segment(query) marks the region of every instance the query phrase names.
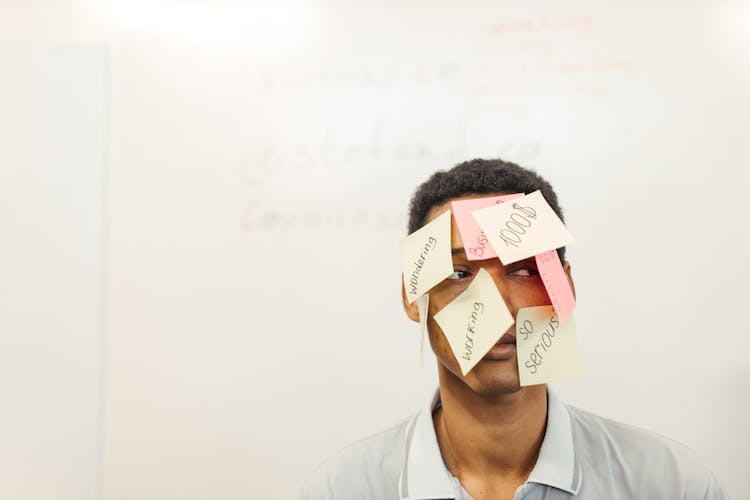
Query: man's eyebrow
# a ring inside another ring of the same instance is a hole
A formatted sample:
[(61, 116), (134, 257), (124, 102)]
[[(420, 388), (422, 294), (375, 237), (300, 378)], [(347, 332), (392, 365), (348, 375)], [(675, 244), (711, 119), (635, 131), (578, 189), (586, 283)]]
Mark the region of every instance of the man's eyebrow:
[(537, 268), (537, 263), (535, 257), (531, 257), (503, 266), (507, 268), (510, 267), (514, 267), (518, 268), (523, 267), (532, 267)]
[(454, 256), (458, 254), (464, 254), (465, 256), (465, 251), (463, 247), (460, 247), (456, 248), (452, 248), (451, 251), (452, 256)]

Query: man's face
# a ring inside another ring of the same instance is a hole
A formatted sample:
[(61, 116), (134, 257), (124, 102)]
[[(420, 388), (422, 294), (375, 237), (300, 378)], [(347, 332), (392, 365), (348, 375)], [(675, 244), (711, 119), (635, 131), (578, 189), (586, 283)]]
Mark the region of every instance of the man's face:
[[(466, 376), (462, 375), (460, 367), (442, 330), (433, 316), (456, 298), (467, 288), (478, 271), (482, 268), (489, 272), (514, 319), (521, 308), (551, 304), (538, 271), (534, 257), (505, 266), (496, 258), (484, 260), (467, 260), (460, 234), (452, 216), (451, 221), (451, 239), (454, 273), (429, 291), (429, 303), (428, 326), (430, 342), (440, 364), (441, 376), (456, 377), (477, 393), (486, 394), (520, 391), (520, 383), (515, 345), (515, 324), (506, 332), (498, 332), (499, 341)], [(427, 223), (449, 209), (451, 201), (492, 196), (487, 194), (455, 198), (433, 208), (428, 215)], [(565, 270), (570, 281), (570, 268), (566, 262)], [(510, 193), (495, 193), (499, 195)]]

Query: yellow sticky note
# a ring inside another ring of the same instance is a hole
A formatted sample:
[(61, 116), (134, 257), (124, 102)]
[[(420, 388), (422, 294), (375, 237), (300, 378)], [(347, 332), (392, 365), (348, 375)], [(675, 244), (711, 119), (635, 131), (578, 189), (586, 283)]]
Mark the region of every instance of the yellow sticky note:
[(484, 232), (502, 263), (506, 265), (564, 246), (575, 240), (560, 219), (538, 190), (526, 196), (503, 204), (495, 205), (472, 212), (477, 223)]
[(516, 340), (520, 385), (525, 386), (578, 378), (581, 374), (581, 364), (574, 318), (572, 314), (564, 324), (560, 323), (552, 306), (539, 306), (519, 309), (516, 321)]
[(451, 251), (451, 214), (448, 210), (430, 222), (401, 241), (401, 245), (403, 268), (403, 281), (408, 302), (412, 303), (448, 276), (453, 273), (453, 267)]
[(434, 318), (443, 331), (448, 341), (464, 375), (472, 369), (513, 324), (514, 320), (492, 278), (485, 269), (481, 268), (465, 291), (436, 314)]

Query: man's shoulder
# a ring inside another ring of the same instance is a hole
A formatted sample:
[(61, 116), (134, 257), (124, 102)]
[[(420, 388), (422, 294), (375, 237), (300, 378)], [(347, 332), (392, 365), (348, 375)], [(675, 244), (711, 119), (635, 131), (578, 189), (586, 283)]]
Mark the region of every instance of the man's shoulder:
[(631, 454), (642, 459), (645, 452), (671, 456), (688, 464), (695, 462), (700, 463), (695, 453), (685, 445), (655, 432), (600, 416), (573, 406), (568, 406), (570, 413), (573, 432), (578, 452), (585, 456), (588, 450), (596, 451), (598, 456), (602, 451), (611, 450), (626, 454), (621, 458), (627, 459)]
[(312, 499), (384, 498), (393, 497), (398, 490), (398, 482), (405, 460), (408, 429), (417, 415), (414, 415), (370, 436), (350, 444), (327, 459), (307, 477), (302, 489), (300, 499)]
[[(596, 415), (569, 405), (576, 455), (583, 469), (583, 485), (589, 484), (597, 478), (616, 477), (625, 482), (625, 487), (638, 491), (648, 490), (655, 493), (663, 489), (673, 492), (678, 485), (685, 498), (724, 498), (721, 487), (713, 474), (695, 452), (683, 444), (651, 431)], [(595, 472), (587, 474), (586, 470)]]

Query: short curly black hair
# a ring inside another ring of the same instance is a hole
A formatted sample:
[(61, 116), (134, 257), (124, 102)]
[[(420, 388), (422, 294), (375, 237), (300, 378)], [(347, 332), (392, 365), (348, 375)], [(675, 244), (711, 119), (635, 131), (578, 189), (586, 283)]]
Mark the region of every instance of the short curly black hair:
[[(564, 217), (555, 192), (549, 182), (532, 170), (524, 168), (514, 163), (496, 159), (474, 159), (458, 164), (449, 170), (438, 171), (418, 187), (410, 201), (408, 233), (412, 233), (425, 224), (427, 216), (432, 208), (445, 202), (450, 199), (473, 194), (515, 193), (529, 193), (539, 190), (556, 214), (564, 221)], [(565, 261), (565, 247), (561, 247), (557, 250), (561, 261)]]

